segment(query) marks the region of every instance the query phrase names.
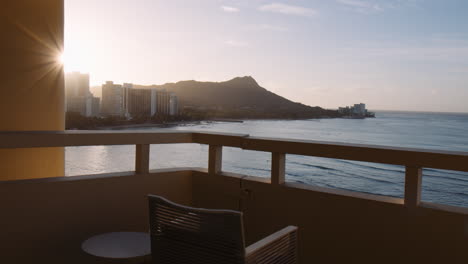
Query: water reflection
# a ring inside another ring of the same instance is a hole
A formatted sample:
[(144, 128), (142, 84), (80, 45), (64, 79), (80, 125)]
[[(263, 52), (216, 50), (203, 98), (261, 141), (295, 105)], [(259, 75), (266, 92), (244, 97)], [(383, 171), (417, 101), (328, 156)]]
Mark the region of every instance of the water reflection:
[[(174, 130), (184, 130), (237, 133), (265, 137), (358, 143), (459, 151), (468, 151), (468, 115), (458, 115), (423, 113), (399, 113), (377, 113), (378, 118), (361, 120), (339, 119), (301, 120), (290, 121), (278, 120), (258, 120), (241, 123), (208, 123), (175, 127)], [(400, 166), (310, 157), (286, 155), (286, 180), (314, 185), (399, 197), (403, 197), (404, 183), (404, 169)], [(75, 175), (134, 170), (135, 146), (103, 146), (66, 148), (66, 175)], [(437, 170), (424, 170), (422, 198), (427, 201), (468, 207), (468, 173), (462, 172), (449, 173)], [(208, 167), (208, 146), (196, 144), (168, 144), (166, 145), (151, 145), (150, 169), (182, 167)], [(224, 147), (223, 152), (223, 170), (243, 174), (264, 177), (270, 177), (271, 154), (267, 153)], [(146, 128), (142, 130), (168, 130), (159, 128)]]

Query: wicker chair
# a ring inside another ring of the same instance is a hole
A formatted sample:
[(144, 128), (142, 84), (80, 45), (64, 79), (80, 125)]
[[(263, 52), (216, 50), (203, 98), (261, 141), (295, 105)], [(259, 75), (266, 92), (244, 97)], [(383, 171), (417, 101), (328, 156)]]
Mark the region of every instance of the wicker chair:
[(245, 248), (242, 212), (230, 210), (218, 210), (194, 208), (177, 204), (159, 196), (149, 195), (149, 210), (152, 260), (154, 264), (165, 264), (169, 263), (178, 264), (191, 263), (208, 264), (233, 263), (286, 264), (297, 263), (297, 227), (289, 226)]

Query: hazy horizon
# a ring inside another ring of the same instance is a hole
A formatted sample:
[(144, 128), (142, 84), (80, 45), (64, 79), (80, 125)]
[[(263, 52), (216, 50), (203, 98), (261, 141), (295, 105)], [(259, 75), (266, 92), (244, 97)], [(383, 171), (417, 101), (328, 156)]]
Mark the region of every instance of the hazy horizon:
[(108, 80), (146, 85), (190, 80), (219, 82), (242, 76), (252, 76), (263, 87), (292, 101), (330, 109), (362, 102), (370, 109), (434, 112), (468, 113), (468, 17), (463, 14), (468, 8), (468, 2), (460, 0), (441, 1), (433, 0), (356, 0), (310, 1), (300, 0), (284, 1), (246, 0), (160, 1), (140, 0), (136, 1), (120, 0), (111, 1), (65, 0), (65, 70), (90, 73), (92, 87)]

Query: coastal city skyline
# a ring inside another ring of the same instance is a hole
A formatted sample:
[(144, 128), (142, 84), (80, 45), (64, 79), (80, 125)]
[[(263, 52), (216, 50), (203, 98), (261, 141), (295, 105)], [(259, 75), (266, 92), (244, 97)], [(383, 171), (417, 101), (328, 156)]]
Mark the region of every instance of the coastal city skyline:
[[(160, 84), (185, 80), (210, 81), (224, 81), (239, 76), (253, 76), (262, 87), (296, 102), (332, 109), (358, 102), (366, 102), (371, 110), (398, 110), (448, 112), (467, 112), (468, 84), (468, 33), (465, 26), (468, 20), (463, 14), (468, 4), (462, 1), (401, 0), (397, 1), (362, 0), (312, 1), (222, 1), (218, 0), (194, 1), (85, 1), (65, 0), (65, 70), (91, 73), (91, 86), (100, 85), (109, 79), (119, 83), (130, 82), (143, 85)], [(107, 12), (110, 5), (113, 12)]]
[(101, 94), (97, 95), (90, 90), (90, 75), (86, 73), (75, 72), (65, 73), (65, 78), (66, 112), (77, 113), (84, 117), (119, 117), (132, 118), (151, 117), (155, 115), (174, 116), (178, 115), (179, 108), (177, 95), (173, 92), (169, 92), (163, 89), (143, 89), (136, 87), (131, 83), (118, 84), (111, 81), (106, 81), (101, 87)]

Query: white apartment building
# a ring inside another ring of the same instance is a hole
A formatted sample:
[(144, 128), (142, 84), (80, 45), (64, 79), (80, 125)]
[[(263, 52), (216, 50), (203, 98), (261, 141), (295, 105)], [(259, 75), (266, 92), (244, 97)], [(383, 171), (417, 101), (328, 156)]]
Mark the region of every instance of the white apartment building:
[(170, 94), (169, 103), (169, 115), (174, 116), (174, 115), (178, 115), (178, 100), (177, 96), (173, 93)]
[(123, 116), (127, 117), (148, 116), (152, 116), (155, 114), (169, 115), (173, 116), (178, 114), (178, 99), (176, 95), (165, 90), (147, 89), (137, 89), (130, 83), (124, 83), (123, 85), (115, 84), (111, 81), (108, 81), (102, 85), (102, 100), (101, 113), (106, 116)]
[(364, 103), (359, 103), (361, 104), (354, 104), (353, 109), (353, 114), (360, 115), (364, 116), (366, 113), (366, 107)]

